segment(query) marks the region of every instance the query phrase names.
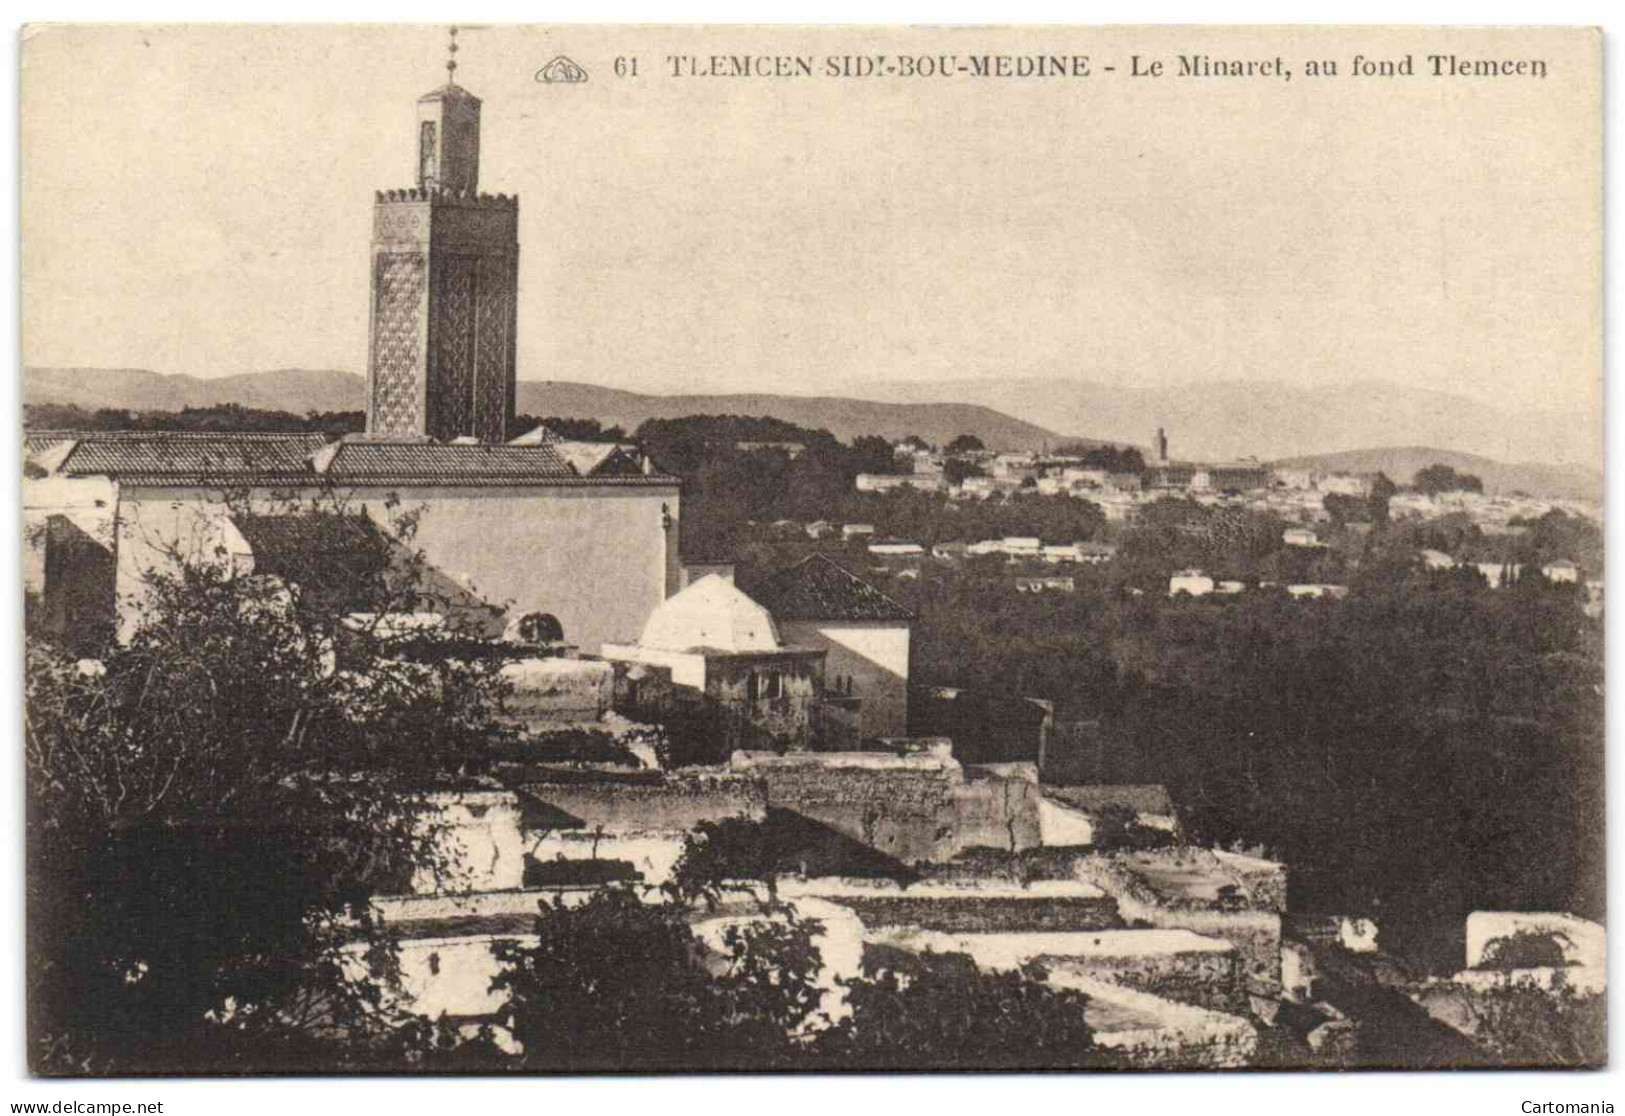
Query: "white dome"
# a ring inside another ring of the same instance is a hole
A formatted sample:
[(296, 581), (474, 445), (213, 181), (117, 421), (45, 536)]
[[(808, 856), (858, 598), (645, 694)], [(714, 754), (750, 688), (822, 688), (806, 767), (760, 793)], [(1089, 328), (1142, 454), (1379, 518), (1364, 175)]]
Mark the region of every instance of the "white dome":
[(730, 652), (772, 651), (782, 649), (776, 626), (767, 610), (719, 576), (712, 574), (699, 579), (658, 606), (645, 625), (638, 645), (643, 648), (670, 651), (683, 651), (706, 648)]

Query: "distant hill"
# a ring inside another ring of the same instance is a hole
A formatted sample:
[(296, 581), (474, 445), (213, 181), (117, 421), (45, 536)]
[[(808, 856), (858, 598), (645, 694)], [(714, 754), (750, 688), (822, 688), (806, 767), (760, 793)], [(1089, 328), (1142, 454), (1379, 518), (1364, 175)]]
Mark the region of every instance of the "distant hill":
[(1331, 472), (1382, 472), (1397, 483), (1408, 483), (1418, 471), (1432, 464), (1444, 464), (1458, 471), (1478, 475), (1489, 493), (1527, 492), (1532, 495), (1602, 502), (1605, 479), (1600, 472), (1580, 466), (1556, 466), (1533, 464), (1507, 464), (1477, 455), (1425, 447), (1411, 446), (1360, 450), (1294, 457), (1273, 462), (1280, 467), (1308, 468)]
[(873, 382), (838, 386), (843, 394), (891, 402), (924, 400), (978, 404), (1064, 432), (1086, 432), (1091, 436), (1149, 448), (1158, 427), (1166, 428), (1173, 457), (1188, 460), (1222, 460), (1250, 456), (1266, 459), (1364, 449), (1375, 446), (1432, 446), (1500, 461), (1528, 461), (1602, 469), (1602, 415), (1511, 412), (1459, 395), (1375, 379), (1320, 389), (1260, 380), (1153, 387), (1140, 387), (1050, 378), (990, 378), (915, 382)]
[(677, 418), (700, 414), (731, 414), (774, 417), (811, 429), (825, 429), (846, 442), (858, 435), (877, 435), (895, 439), (912, 433), (940, 446), (962, 433), (973, 434), (990, 448), (1016, 450), (1052, 447), (1066, 439), (1053, 431), (982, 406), (951, 403), (890, 404), (830, 396), (797, 396), (769, 394), (681, 395), (664, 396), (646, 395), (572, 382), (519, 382), (517, 407), (522, 414), (593, 418), (631, 430), (648, 418)]
[[(991, 448), (1019, 450), (1053, 446), (1066, 439), (1050, 429), (1015, 419), (984, 406), (953, 403), (892, 404), (835, 397), (809, 397), (767, 394), (657, 396), (640, 394), (579, 383), (520, 381), (516, 408), (521, 414), (596, 419), (631, 430), (648, 418), (676, 418), (699, 414), (733, 414), (774, 417), (813, 429), (826, 429), (844, 441), (864, 433), (896, 438), (912, 433), (939, 445), (962, 433), (973, 434)], [(228, 403), (292, 412), (359, 410), (365, 407), (365, 378), (343, 371), (288, 369), (204, 379), (133, 369), (25, 368), (24, 402), (73, 404), (87, 409), (174, 410)]]
[(337, 370), (286, 369), (236, 374), (207, 379), (184, 375), (168, 375), (136, 369), (58, 368), (28, 367), (24, 374), (23, 402), (71, 404), (89, 409), (170, 410), (234, 403), (247, 407), (294, 412), (354, 410), (365, 407), (365, 381), (361, 376)]

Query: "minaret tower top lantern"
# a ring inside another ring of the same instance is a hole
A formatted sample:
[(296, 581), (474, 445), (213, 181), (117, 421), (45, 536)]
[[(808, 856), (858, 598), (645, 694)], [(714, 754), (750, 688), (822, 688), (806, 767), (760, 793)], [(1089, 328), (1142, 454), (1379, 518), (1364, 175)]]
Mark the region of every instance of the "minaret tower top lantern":
[(429, 190), (443, 190), (455, 193), (476, 193), (478, 188), (481, 101), (456, 83), (456, 28), (451, 28), (448, 52), (447, 83), (418, 99), (418, 188)]
[(417, 102), (416, 187), (378, 192), (374, 211), (367, 426), (370, 436), (501, 442), (514, 436), (516, 373), (517, 236), (518, 202), (513, 196), (478, 194), (481, 101), (455, 83), (457, 43), (453, 30), (445, 84)]

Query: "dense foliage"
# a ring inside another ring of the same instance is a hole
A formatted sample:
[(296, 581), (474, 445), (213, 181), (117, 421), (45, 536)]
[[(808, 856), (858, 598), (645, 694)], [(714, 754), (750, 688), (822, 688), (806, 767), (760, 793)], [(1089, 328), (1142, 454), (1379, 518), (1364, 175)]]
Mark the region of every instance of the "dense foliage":
[[(359, 1064), (398, 1057), (409, 1035), (384, 994), (396, 968), (391, 943), (366, 912), (369, 894), (402, 889), (413, 872), (446, 870), (423, 816), (422, 791), (462, 778), (481, 757), (503, 689), (489, 665), (446, 660), (424, 663), (398, 658), (385, 632), (346, 626), (265, 578), (232, 578), (220, 565), (177, 557), (173, 567), (152, 574), (138, 621), (126, 644), (107, 644), (94, 659), (77, 659), (31, 638), (26, 662), (30, 1056), (38, 1072), (241, 1071)], [(382, 587), (384, 580), (358, 573), (358, 581)]]
[(1418, 471), (1412, 481), (1412, 486), (1416, 491), (1430, 495), (1450, 491), (1459, 491), (1480, 493), (1484, 490), (1481, 478), (1473, 474), (1463, 472), (1459, 473), (1453, 467), (1443, 464), (1433, 464)]
[(818, 943), (826, 927), (776, 899), (771, 884), (781, 867), (762, 846), (760, 824), (737, 819), (703, 826), (689, 837), (673, 880), (656, 903), (624, 886), (602, 887), (579, 905), (544, 901), (535, 924), (536, 945), (499, 944), (495, 949), (504, 966), (493, 987), (506, 998), (498, 1021), (525, 1049), (517, 1064), (527, 1070), (612, 1070), (1034, 1068), (1085, 1068), (1108, 1064), (1095, 1046), (1084, 994), (1051, 985), (1042, 967), (993, 974), (962, 954), (912, 954), (885, 948), (866, 947), (859, 974), (838, 979), (841, 1005), (834, 1009), (819, 980), (824, 961)]

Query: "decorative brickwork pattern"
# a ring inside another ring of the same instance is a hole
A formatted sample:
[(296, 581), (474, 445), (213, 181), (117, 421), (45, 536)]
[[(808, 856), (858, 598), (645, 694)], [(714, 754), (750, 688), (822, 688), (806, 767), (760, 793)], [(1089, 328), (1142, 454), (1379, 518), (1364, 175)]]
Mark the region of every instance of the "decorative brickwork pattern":
[(474, 433), (484, 441), (504, 441), (509, 427), (508, 384), (513, 366), (512, 340), (509, 335), (510, 307), (513, 291), (510, 261), (504, 257), (485, 256), (480, 259), (476, 287), (475, 390)]
[(447, 440), (476, 433), (472, 423), (474, 376), (474, 304), (475, 258), (458, 255), (443, 255), (436, 260), (436, 277), (433, 294), (436, 312), (430, 435)]
[(372, 429), (377, 433), (400, 434), (419, 433), (422, 416), (419, 412), (419, 384), (422, 362), (419, 344), (420, 316), (426, 278), (426, 258), (420, 253), (378, 253), (375, 257), (375, 297), (371, 375), (372, 399)]

